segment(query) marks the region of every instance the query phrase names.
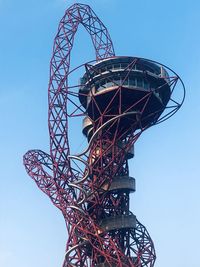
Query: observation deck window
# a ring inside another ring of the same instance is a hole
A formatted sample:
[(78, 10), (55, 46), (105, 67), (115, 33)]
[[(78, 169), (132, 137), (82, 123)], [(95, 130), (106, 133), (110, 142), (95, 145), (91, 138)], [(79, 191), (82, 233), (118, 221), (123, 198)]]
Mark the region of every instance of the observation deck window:
[(129, 79), (128, 78), (124, 79), (126, 80), (122, 79), (122, 83), (124, 86), (128, 86), (129, 84)]
[(112, 70), (113, 66), (111, 65), (107, 65), (106, 70), (107, 68), (107, 72), (108, 71)]
[(158, 75), (160, 75), (160, 70), (156, 70), (152, 68), (149, 66), (145, 66), (146, 71), (150, 71), (148, 72)]
[(126, 69), (128, 66), (128, 64), (126, 63), (121, 63), (120, 66), (121, 69)]
[(149, 84), (145, 79), (144, 81), (144, 87), (145, 89), (149, 89)]
[(114, 83), (116, 86), (120, 86), (121, 82), (122, 81), (118, 78), (116, 79), (114, 79)]
[(134, 67), (135, 70), (144, 71), (144, 67), (143, 66), (139, 64), (135, 64), (135, 69)]
[[(149, 90), (150, 88), (150, 84), (147, 80), (142, 78), (143, 77), (127, 77), (125, 80), (125, 77), (114, 77), (112, 80), (107, 78), (108, 79), (103, 79), (99, 82), (95, 84), (96, 90), (99, 91), (103, 90), (110, 87), (118, 86), (135, 87), (142, 88), (145, 90)], [(152, 89), (153, 91), (153, 88)]]
[(120, 64), (114, 64), (113, 67), (114, 70), (119, 69), (120, 69)]
[(114, 83), (112, 82), (108, 82), (104, 85), (107, 87), (111, 87), (114, 86)]
[(129, 80), (129, 85), (135, 87), (136, 85), (136, 78), (133, 78)]
[(141, 78), (137, 78), (137, 87), (144, 87), (143, 83), (144, 85), (143, 80), (142, 78)]

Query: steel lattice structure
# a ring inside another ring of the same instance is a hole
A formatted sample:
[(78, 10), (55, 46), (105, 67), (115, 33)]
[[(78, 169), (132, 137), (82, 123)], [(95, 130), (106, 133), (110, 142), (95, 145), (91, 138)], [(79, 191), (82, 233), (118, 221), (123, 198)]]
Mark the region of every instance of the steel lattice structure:
[[(68, 233), (68, 238), (63, 266), (96, 267), (114, 266), (153, 267), (156, 257), (153, 243), (146, 229), (136, 218), (129, 208), (129, 194), (135, 191), (135, 179), (129, 176), (128, 160), (134, 156), (133, 145), (144, 130), (168, 118), (176, 112), (183, 103), (185, 91), (184, 86), (179, 76), (170, 69), (154, 61), (133, 57), (119, 57), (115, 56), (113, 45), (107, 29), (88, 5), (73, 4), (66, 12), (60, 22), (57, 34), (54, 41), (53, 54), (50, 65), (50, 78), (48, 92), (49, 107), (48, 120), (50, 139), (50, 155), (40, 150), (29, 150), (24, 157), (24, 164), (27, 172), (43, 192), (47, 194), (55, 206), (61, 210), (65, 219)], [(70, 56), (74, 41), (74, 37), (78, 28), (79, 24), (83, 25), (91, 37), (95, 50), (97, 60), (82, 65), (83, 73), (80, 84), (70, 85)], [(77, 155), (70, 155), (69, 121), (84, 116), (83, 132), (88, 140), (88, 147), (82, 152)], [(183, 87), (183, 97), (181, 98), (179, 92), (174, 96), (175, 88)]]

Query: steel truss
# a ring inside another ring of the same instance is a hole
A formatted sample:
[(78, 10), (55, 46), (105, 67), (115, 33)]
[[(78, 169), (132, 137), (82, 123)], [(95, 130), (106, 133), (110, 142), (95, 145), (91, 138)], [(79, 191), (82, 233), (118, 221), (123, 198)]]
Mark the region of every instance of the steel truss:
[[(66, 12), (60, 22), (57, 34), (54, 41), (53, 54), (50, 65), (50, 78), (48, 92), (49, 107), (48, 118), (50, 141), (50, 155), (40, 150), (30, 150), (24, 156), (24, 164), (27, 172), (43, 192), (48, 195), (55, 206), (61, 210), (65, 219), (68, 233), (68, 238), (63, 266), (90, 267), (98, 266), (141, 267), (153, 267), (156, 257), (153, 243), (145, 227), (136, 219), (134, 227), (114, 228), (107, 229), (109, 220), (113, 218), (130, 218), (134, 220), (135, 217), (129, 209), (129, 198), (130, 190), (110, 190), (114, 177), (129, 177), (128, 161), (127, 154), (142, 132), (147, 128), (171, 115), (181, 107), (182, 100), (178, 102), (171, 97), (171, 105), (167, 105), (169, 110), (162, 118), (158, 118), (150, 125), (143, 127), (141, 123), (141, 119), (146, 105), (154, 92), (152, 91), (139, 101), (142, 108), (136, 112), (131, 106), (123, 112), (120, 106), (117, 114), (110, 112), (110, 108), (115, 100), (120, 98), (123, 84), (119, 85), (107, 108), (103, 112), (99, 111), (100, 115), (97, 119), (91, 119), (93, 124), (92, 134), (87, 149), (78, 155), (70, 155), (70, 146), (68, 132), (68, 119), (86, 115), (85, 109), (79, 102), (79, 94), (77, 90), (81, 85), (69, 86), (68, 81), (70, 73), (70, 55), (73, 45), (75, 35), (79, 25), (82, 24), (91, 37), (95, 50), (97, 61), (115, 56), (113, 45), (107, 29), (88, 5), (73, 4)], [(175, 73), (169, 81), (172, 93), (177, 82), (180, 78)], [(121, 131), (120, 124), (124, 118), (130, 120), (130, 127)], [(95, 108), (100, 109), (95, 97), (91, 95), (91, 101)], [(93, 67), (93, 63), (88, 63), (83, 66), (86, 73)], [(139, 59), (135, 58), (132, 64), (132, 68)]]

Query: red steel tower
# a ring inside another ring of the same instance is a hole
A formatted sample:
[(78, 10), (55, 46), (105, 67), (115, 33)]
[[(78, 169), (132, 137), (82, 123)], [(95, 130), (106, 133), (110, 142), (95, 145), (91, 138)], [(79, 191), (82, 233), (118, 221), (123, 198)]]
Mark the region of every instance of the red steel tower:
[[(185, 95), (185, 90), (183, 82), (175, 72), (165, 66), (154, 61), (130, 56), (115, 56), (113, 45), (107, 29), (88, 5), (75, 4), (68, 8), (60, 22), (54, 42), (53, 54), (50, 65), (50, 78), (48, 92), (49, 107), (48, 114), (48, 120), (50, 139), (50, 155), (40, 150), (29, 150), (24, 157), (24, 164), (28, 173), (34, 180), (39, 188), (49, 196), (54, 205), (60, 209), (66, 221), (68, 236), (66, 251), (63, 267), (111, 267), (115, 266), (124, 267), (153, 267), (156, 258), (154, 246), (151, 238), (145, 227), (141, 224), (130, 210), (129, 205), (129, 194), (135, 191), (135, 179), (129, 175), (128, 160), (134, 157), (134, 144), (142, 132), (148, 128), (165, 120), (174, 114), (182, 105)], [(96, 60), (86, 63), (72, 71), (70, 69), (70, 55), (73, 45), (75, 34), (80, 23), (90, 34), (95, 49)], [(83, 116), (83, 126), (82, 131), (88, 141), (88, 147), (77, 155), (70, 155), (69, 122)], [(77, 71), (81, 76), (79, 84), (73, 84), (71, 77)]]

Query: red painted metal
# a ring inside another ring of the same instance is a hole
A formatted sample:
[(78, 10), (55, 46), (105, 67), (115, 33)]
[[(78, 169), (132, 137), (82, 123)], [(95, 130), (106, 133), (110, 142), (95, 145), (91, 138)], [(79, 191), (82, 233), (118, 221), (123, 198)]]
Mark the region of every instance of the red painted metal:
[[(68, 233), (68, 239), (63, 267), (70, 266), (91, 267), (112, 266), (153, 267), (156, 257), (153, 243), (145, 227), (136, 219), (134, 226), (121, 231), (117, 229), (110, 231), (103, 228), (103, 221), (109, 213), (108, 218), (120, 216), (124, 218), (130, 215), (134, 218), (129, 209), (129, 190), (108, 192), (114, 177), (125, 177), (129, 176), (127, 153), (141, 134), (148, 126), (142, 127), (140, 119), (154, 91), (147, 94), (134, 105), (141, 104), (142, 108), (137, 112), (133, 111), (131, 106), (122, 112), (120, 103), (118, 114), (110, 114), (110, 108), (117, 97), (121, 104), (121, 95), (123, 84), (119, 86), (107, 107), (93, 123), (93, 134), (85, 151), (75, 156), (70, 156), (70, 142), (68, 134), (68, 119), (86, 115), (85, 109), (79, 102), (80, 94), (77, 90), (81, 85), (69, 86), (70, 53), (73, 46), (74, 37), (79, 25), (82, 24), (91, 37), (95, 49), (97, 62), (110, 57), (116, 57), (110, 36), (106, 28), (89, 6), (81, 4), (75, 4), (68, 8), (60, 22), (54, 42), (53, 54), (50, 66), (50, 77), (48, 93), (49, 107), (48, 120), (50, 139), (50, 155), (40, 150), (29, 150), (24, 157), (24, 164), (27, 172), (43, 192), (47, 194), (55, 206), (61, 210), (65, 219)], [(163, 120), (180, 108), (182, 102), (176, 102), (171, 96), (171, 106), (168, 106), (169, 112), (156, 120), (153, 124)], [(130, 116), (134, 119), (130, 127), (121, 132), (120, 125), (123, 118)], [(169, 81), (173, 93), (179, 77), (175, 74)], [(96, 109), (100, 109), (95, 96), (91, 95), (91, 102)], [(86, 71), (93, 66), (91, 62), (84, 65)], [(123, 140), (123, 146), (117, 146), (119, 140)], [(132, 68), (139, 59), (135, 58), (132, 63)]]

